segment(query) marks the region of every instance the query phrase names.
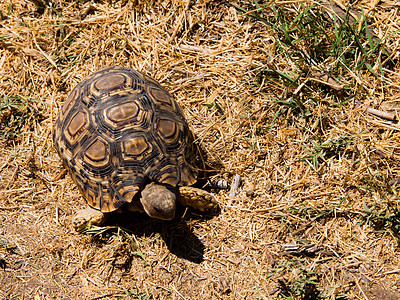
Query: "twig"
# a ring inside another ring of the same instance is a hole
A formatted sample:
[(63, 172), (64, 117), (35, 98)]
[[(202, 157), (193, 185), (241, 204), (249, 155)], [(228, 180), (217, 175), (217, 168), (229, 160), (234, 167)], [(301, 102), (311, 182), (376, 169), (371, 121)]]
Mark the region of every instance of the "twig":
[(388, 120), (394, 121), (398, 118), (397, 117), (396, 113), (392, 112), (387, 112), (379, 110), (369, 107), (368, 107), (364, 110), (368, 113)]
[(170, 286), (182, 299), (186, 300), (186, 298), (174, 287), (171, 283)]
[(238, 188), (241, 182), (241, 176), (237, 174), (236, 174), (233, 179), (231, 185), (231, 187), (229, 195), (230, 198), (235, 198), (236, 194), (237, 194)]
[(3, 164), (0, 168), (0, 172), (3, 171), (4, 168), (8, 167), (13, 158), (14, 157), (10, 156), (7, 161), (7, 162)]
[(359, 282), (359, 279), (355, 278), (355, 281), (357, 286), (366, 300), (370, 300), (369, 299), (362, 288)]
[(204, 78), (205, 77), (209, 76), (208, 74), (200, 73), (196, 75), (191, 77), (181, 79), (177, 80), (171, 84), (176, 85), (184, 83), (191, 81), (192, 81)]
[(33, 40), (34, 43), (37, 48), (42, 55), (57, 69), (55, 70), (59, 70), (58, 66), (56, 64), (51, 58), (51, 57), (46, 54), (40, 47), (37, 43), (36, 38), (34, 34), (32, 34)]
[(180, 49), (187, 51), (197, 52), (204, 53), (211, 53), (211, 50), (207, 48), (205, 48), (198, 46), (186, 45), (183, 44), (179, 45)]
[(323, 192), (315, 194), (313, 194), (301, 197), (300, 200), (303, 200), (313, 198), (320, 197), (332, 194), (334, 192), (332, 191), (328, 192)]
[(0, 193), (9, 193), (13, 192), (26, 191), (35, 189), (35, 187), (30, 187), (28, 188), (20, 188), (16, 189), (4, 190), (0, 190)]
[(395, 270), (388, 271), (383, 273), (377, 274), (377, 276), (383, 276), (393, 274), (400, 273), (400, 269), (393, 269)]
[(400, 182), (400, 177), (398, 177), (394, 179), (390, 181), (389, 181), (388, 185), (390, 186), (395, 184), (399, 184)]
[(5, 190), (7, 190), (10, 186), (12, 182), (14, 182), (15, 177), (19, 169), (19, 166), (17, 165), (13, 173), (12, 174), (12, 175), (4, 189)]
[(55, 182), (57, 181), (67, 174), (67, 172), (68, 172), (66, 168), (63, 168), (55, 177), (49, 180), (49, 182)]

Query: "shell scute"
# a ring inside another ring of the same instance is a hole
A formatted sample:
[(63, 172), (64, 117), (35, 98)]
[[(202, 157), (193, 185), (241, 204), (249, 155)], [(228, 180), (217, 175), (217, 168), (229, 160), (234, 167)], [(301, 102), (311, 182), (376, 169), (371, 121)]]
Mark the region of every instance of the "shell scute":
[(123, 142), (123, 153), (124, 157), (128, 157), (130, 156), (136, 158), (136, 160), (140, 160), (139, 156), (144, 155), (145, 151), (150, 152), (151, 150), (151, 146), (144, 136), (136, 135), (138, 136), (133, 136), (132, 138), (128, 139)]

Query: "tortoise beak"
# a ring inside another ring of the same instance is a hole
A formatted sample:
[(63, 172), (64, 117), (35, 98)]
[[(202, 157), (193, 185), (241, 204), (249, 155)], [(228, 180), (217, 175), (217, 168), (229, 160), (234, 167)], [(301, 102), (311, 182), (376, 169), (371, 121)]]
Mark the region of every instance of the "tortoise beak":
[(146, 186), (142, 192), (142, 196), (140, 200), (145, 211), (150, 217), (159, 219), (164, 220), (169, 220), (173, 219), (175, 215), (176, 205), (176, 195), (169, 189), (166, 186), (154, 183), (151, 183)]

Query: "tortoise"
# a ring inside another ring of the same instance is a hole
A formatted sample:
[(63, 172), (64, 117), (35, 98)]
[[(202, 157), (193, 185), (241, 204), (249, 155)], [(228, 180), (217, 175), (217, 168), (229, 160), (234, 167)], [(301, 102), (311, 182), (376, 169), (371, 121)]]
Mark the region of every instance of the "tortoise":
[(150, 217), (169, 221), (174, 218), (177, 201), (185, 206), (189, 206), (201, 211), (213, 211), (219, 206), (211, 193), (191, 186), (197, 182), (198, 170), (196, 166), (196, 159), (200, 152), (194, 141), (194, 137), (180, 107), (173, 97), (154, 79), (139, 71), (124, 67), (114, 66), (97, 71), (82, 81), (73, 89), (61, 109), (54, 125), (53, 134), (54, 145), (65, 166), (89, 206), (77, 212), (73, 220), (73, 226), (78, 232), (93, 225), (101, 225), (110, 213), (127, 210), (146, 212)]

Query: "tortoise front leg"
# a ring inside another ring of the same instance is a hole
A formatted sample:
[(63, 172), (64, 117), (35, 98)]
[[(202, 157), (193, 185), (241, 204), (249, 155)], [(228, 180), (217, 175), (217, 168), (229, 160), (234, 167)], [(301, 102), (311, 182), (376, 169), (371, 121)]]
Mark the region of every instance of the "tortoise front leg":
[(186, 186), (182, 186), (184, 187), (179, 187), (178, 200), (182, 205), (191, 207), (195, 209), (199, 210), (203, 212), (213, 212), (218, 208), (218, 204), (213, 195), (206, 191), (194, 187)]
[(84, 230), (86, 228), (90, 227), (94, 225), (100, 225), (104, 223), (107, 218), (105, 214), (98, 210), (88, 207), (86, 208), (81, 210), (77, 212), (75, 216), (73, 218), (73, 226), (75, 230), (79, 232)]

